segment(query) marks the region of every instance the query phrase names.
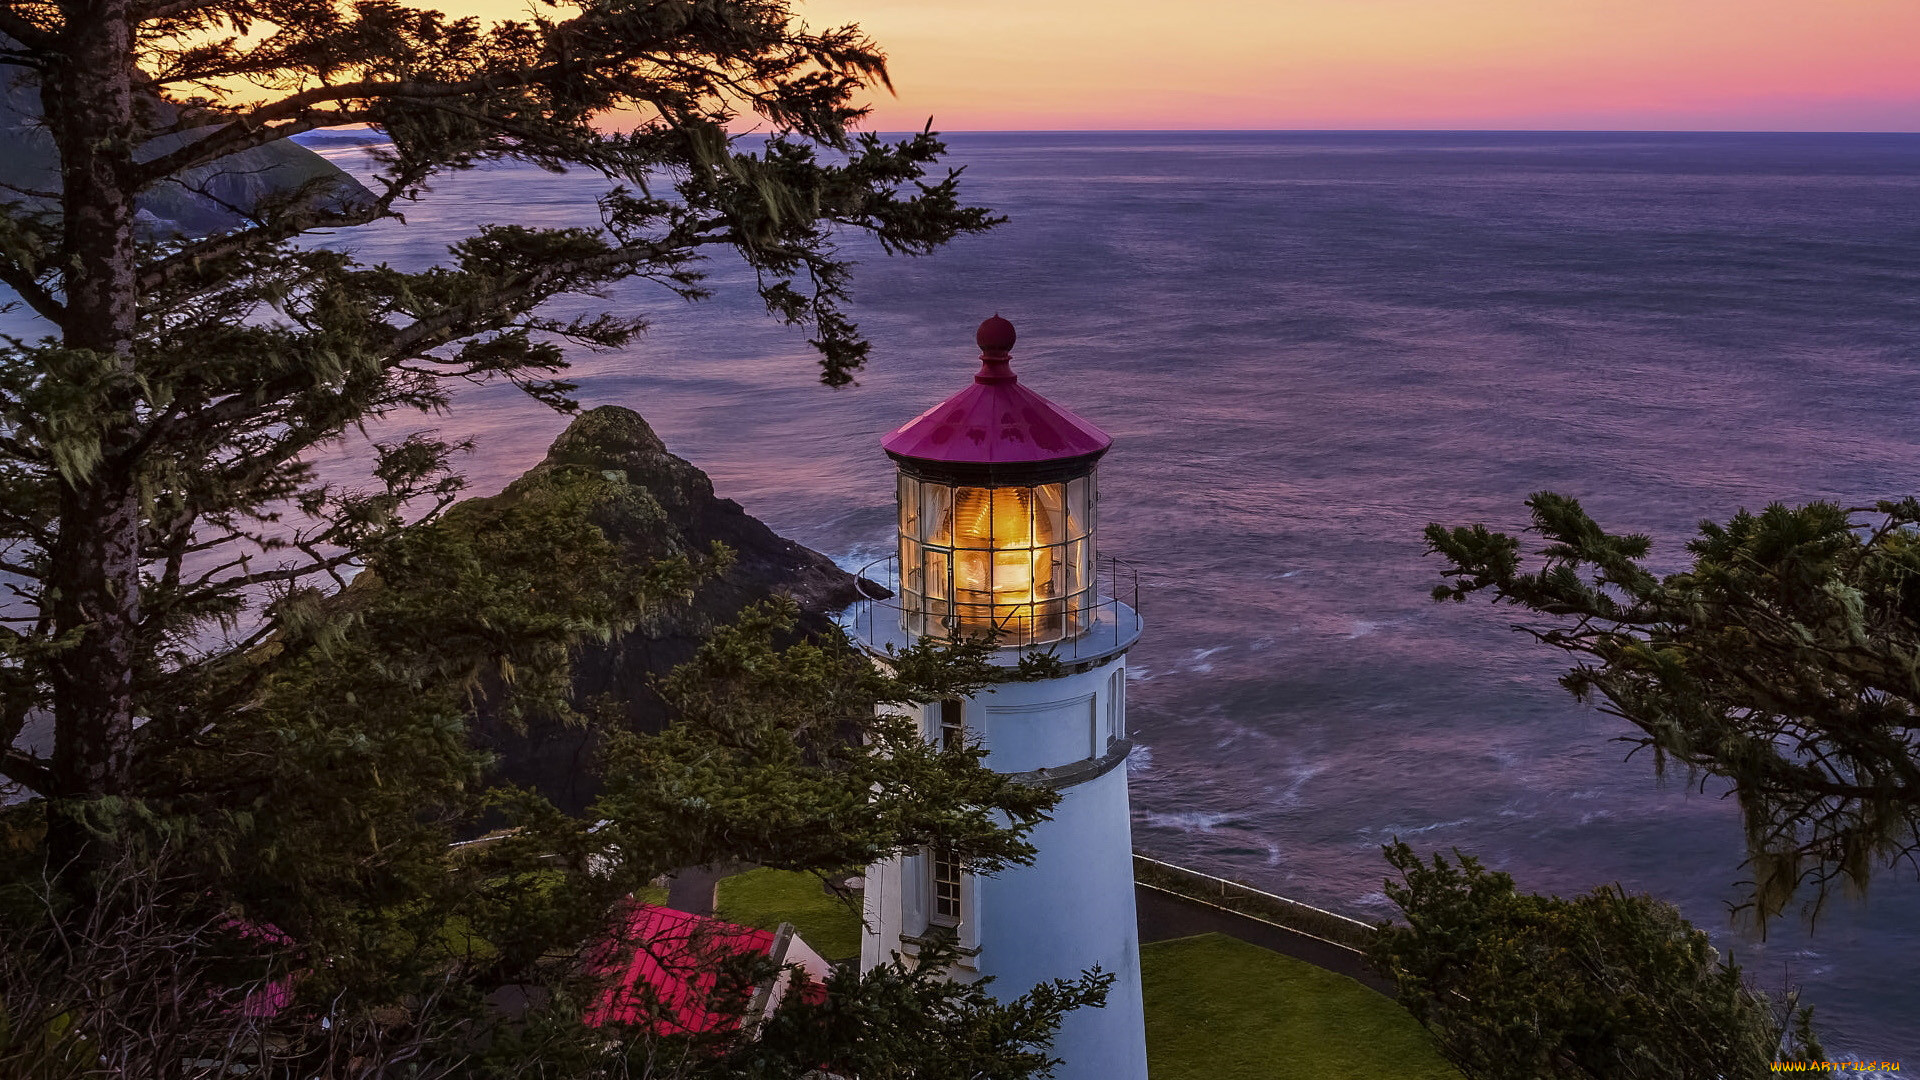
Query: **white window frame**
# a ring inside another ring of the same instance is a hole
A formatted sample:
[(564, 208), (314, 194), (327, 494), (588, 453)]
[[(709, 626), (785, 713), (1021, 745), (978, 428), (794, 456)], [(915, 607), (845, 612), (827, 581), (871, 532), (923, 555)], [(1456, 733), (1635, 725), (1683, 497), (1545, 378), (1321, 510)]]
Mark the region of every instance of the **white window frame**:
[[(957, 857), (947, 858), (938, 848), (929, 848), (927, 857), (928, 877), (928, 925), (953, 929), (965, 924), (968, 909), (967, 900), (967, 875)], [(941, 911), (943, 900), (941, 894), (943, 881), (949, 881), (952, 887), (952, 912)], [(953, 873), (951, 879), (942, 879), (942, 867), (950, 867)]]
[(947, 699), (935, 703), (932, 714), (934, 725), (931, 733), (937, 746), (942, 749), (951, 749), (967, 739), (967, 727), (965, 717), (965, 703), (963, 699)]

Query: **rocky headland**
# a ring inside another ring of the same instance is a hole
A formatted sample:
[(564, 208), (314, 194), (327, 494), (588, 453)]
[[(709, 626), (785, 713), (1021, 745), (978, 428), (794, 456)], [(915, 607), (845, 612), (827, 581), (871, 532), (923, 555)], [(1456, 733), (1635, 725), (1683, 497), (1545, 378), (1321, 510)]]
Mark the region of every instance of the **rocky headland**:
[[(802, 611), (802, 630), (824, 631), (831, 615), (857, 598), (857, 579), (819, 553), (777, 535), (733, 501), (715, 496), (711, 480), (699, 469), (670, 451), (640, 415), (623, 407), (603, 406), (581, 414), (555, 441), (542, 461), (493, 500), (522, 498), (559, 472), (585, 468), (621, 486), (621, 497), (609, 500), (593, 515), (595, 523), (635, 561), (649, 562), (678, 555), (701, 555), (717, 541), (733, 552), (732, 566), (700, 587), (691, 602), (604, 643), (586, 643), (576, 653), (573, 686), (575, 701), (584, 704), (609, 694), (625, 706), (627, 722), (642, 730), (656, 730), (666, 722), (664, 706), (650, 683), (690, 657), (711, 628), (733, 620), (746, 605), (781, 593), (794, 598)], [(595, 743), (591, 731), (552, 720), (530, 722), (522, 732), (492, 716), (483, 703), (474, 731), (477, 742), (499, 755), (500, 779), (536, 788), (567, 811), (579, 812), (596, 792), (590, 769)]]

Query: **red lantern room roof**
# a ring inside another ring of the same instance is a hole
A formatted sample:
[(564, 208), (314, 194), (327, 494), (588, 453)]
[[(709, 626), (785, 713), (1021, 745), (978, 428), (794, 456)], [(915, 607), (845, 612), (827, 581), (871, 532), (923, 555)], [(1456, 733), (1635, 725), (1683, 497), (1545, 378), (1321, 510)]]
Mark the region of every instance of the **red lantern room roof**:
[(965, 467), (1022, 466), (1096, 458), (1110, 447), (1113, 440), (1096, 426), (1021, 384), (1011, 368), (1009, 354), (1016, 338), (1012, 323), (996, 315), (981, 324), (976, 336), (983, 364), (970, 385), (884, 437), (881, 445), (893, 458)]

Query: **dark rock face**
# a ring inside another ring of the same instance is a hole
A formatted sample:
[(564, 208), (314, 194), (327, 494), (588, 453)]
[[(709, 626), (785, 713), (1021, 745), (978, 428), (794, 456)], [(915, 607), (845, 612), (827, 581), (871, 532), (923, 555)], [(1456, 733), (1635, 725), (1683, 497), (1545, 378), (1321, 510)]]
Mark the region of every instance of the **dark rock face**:
[[(647, 624), (606, 644), (583, 645), (575, 660), (575, 699), (583, 704), (608, 693), (624, 704), (627, 721), (642, 730), (658, 730), (666, 721), (664, 706), (649, 681), (690, 658), (708, 631), (735, 618), (744, 606), (780, 593), (793, 597), (801, 607), (803, 630), (824, 631), (831, 615), (857, 598), (857, 578), (839, 569), (826, 556), (782, 538), (730, 500), (717, 498), (707, 475), (669, 451), (637, 412), (609, 405), (581, 414), (552, 445), (545, 460), (508, 488), (506, 496), (559, 470), (588, 469), (633, 487), (594, 521), (635, 560), (650, 561), (679, 554), (702, 554), (717, 540), (734, 552), (734, 563), (724, 575), (702, 586), (689, 608)], [(476, 729), (476, 741), (500, 755), (500, 778), (536, 788), (564, 809), (578, 813), (597, 791), (589, 771), (595, 746), (588, 732), (554, 722), (531, 724), (520, 734), (483, 711)]]

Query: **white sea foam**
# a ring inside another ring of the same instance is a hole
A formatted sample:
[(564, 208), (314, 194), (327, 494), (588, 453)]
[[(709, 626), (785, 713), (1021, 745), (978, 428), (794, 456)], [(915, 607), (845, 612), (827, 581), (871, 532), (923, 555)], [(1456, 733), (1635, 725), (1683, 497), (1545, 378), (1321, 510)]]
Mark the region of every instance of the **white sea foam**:
[(1150, 746), (1136, 742), (1127, 761), (1127, 773), (1131, 776), (1142, 774), (1152, 768), (1153, 752)]
[(1402, 837), (1419, 835), (1439, 830), (1457, 827), (1472, 822), (1475, 818), (1470, 816), (1453, 820), (1426, 824), (1419, 826), (1389, 825), (1374, 829), (1362, 827), (1359, 831), (1364, 834), (1373, 832), (1380, 835)]
[(847, 573), (858, 574), (867, 569), (877, 560), (889, 553), (891, 549), (881, 545), (860, 545), (830, 556), (836, 566)]
[(1328, 766), (1320, 763), (1313, 763), (1290, 768), (1287, 772), (1289, 779), (1285, 785), (1277, 790), (1269, 788), (1268, 795), (1273, 804), (1279, 807), (1288, 808), (1299, 806), (1303, 802), (1302, 790), (1311, 780), (1327, 771)]
[(1351, 903), (1360, 908), (1384, 912), (1397, 911), (1397, 906), (1381, 891), (1372, 891), (1353, 898)]
[(1210, 662), (1210, 658), (1227, 650), (1227, 645), (1193, 649), (1185, 662), (1180, 665), (1179, 671), (1200, 674), (1210, 674), (1214, 669), (1214, 664)]
[(1213, 833), (1220, 826), (1237, 821), (1240, 816), (1235, 814), (1193, 811), (1162, 813), (1148, 810), (1142, 816), (1143, 822), (1150, 827), (1163, 828), (1193, 834)]

